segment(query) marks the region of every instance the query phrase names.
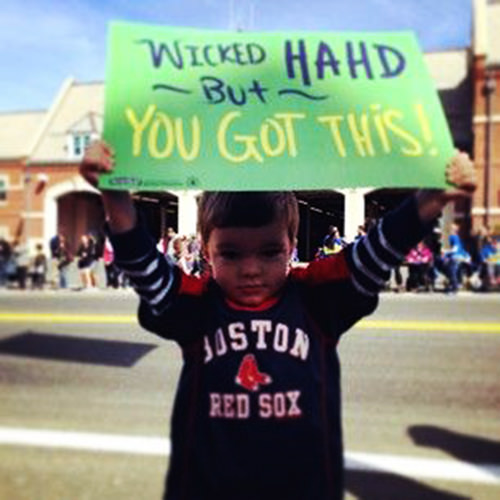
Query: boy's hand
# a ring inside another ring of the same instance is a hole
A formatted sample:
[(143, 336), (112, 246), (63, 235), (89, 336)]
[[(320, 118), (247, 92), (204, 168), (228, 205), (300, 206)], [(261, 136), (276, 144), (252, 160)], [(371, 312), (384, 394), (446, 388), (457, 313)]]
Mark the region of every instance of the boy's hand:
[(448, 202), (462, 198), (471, 198), (477, 186), (476, 174), (474, 165), (467, 153), (458, 152), (449, 160), (446, 170), (446, 180), (455, 186), (445, 190), (421, 190), (417, 192), (417, 198), (419, 217), (424, 222), (432, 220), (439, 216), (442, 210)]
[[(108, 221), (112, 231), (117, 233), (127, 231), (134, 227), (136, 223), (137, 217), (135, 209), (130, 193), (126, 191), (122, 191), (102, 190), (102, 200)], [(114, 167), (114, 152), (112, 148), (102, 140), (97, 140), (89, 145), (85, 152), (79, 168), (79, 171), (82, 177), (93, 186), (97, 188), (98, 184), (99, 174), (107, 172), (111, 172)]]
[(93, 186), (97, 188), (99, 175), (104, 172), (112, 172), (114, 165), (114, 153), (111, 147), (102, 140), (97, 140), (90, 144), (85, 151), (84, 156), (80, 164), (79, 171), (82, 177)]
[(456, 188), (443, 191), (448, 201), (463, 197), (471, 197), (477, 187), (476, 171), (475, 170), (474, 165), (467, 153), (457, 151), (455, 155), (451, 159), (447, 165), (446, 174), (447, 181), (456, 186)]

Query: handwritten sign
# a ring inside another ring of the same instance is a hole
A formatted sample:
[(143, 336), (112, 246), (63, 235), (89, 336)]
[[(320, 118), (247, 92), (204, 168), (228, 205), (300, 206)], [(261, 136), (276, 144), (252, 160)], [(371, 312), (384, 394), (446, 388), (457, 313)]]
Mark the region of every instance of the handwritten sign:
[(164, 190), (169, 189), (254, 190), (275, 189), (321, 189), (368, 186), (401, 187), (444, 187), (444, 166), (454, 150), (443, 111), (414, 36), (410, 33), (238, 33), (174, 28), (117, 22), (110, 25), (107, 71), (104, 139), (115, 148), (117, 168), (101, 180), (101, 187), (115, 189)]

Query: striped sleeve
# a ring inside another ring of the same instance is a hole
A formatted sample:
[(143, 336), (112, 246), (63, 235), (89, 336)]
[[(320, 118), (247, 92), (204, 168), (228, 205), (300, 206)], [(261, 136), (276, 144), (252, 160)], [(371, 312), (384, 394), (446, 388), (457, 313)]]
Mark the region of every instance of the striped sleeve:
[(424, 224), (420, 221), (415, 197), (411, 197), (398, 208), (381, 219), (376, 226), (371, 229), (368, 234), (347, 247), (345, 251), (347, 264), (351, 272), (351, 280), (355, 288), (363, 295), (373, 296), (382, 290), (389, 279), (391, 270), (402, 263), (407, 254), (431, 229), (434, 221)]
[(180, 270), (169, 262), (165, 256), (158, 251), (150, 235), (142, 226), (138, 225), (131, 230), (124, 233), (112, 234), (108, 232), (115, 254), (114, 264), (129, 278), (132, 285), (140, 297), (149, 307), (152, 314), (157, 316), (163, 313), (168, 307), (179, 288), (180, 278)]

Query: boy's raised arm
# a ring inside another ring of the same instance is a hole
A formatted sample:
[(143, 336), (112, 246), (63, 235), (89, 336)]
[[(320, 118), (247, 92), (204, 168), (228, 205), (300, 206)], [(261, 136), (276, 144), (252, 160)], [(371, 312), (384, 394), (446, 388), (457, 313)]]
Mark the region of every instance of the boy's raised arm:
[[(144, 226), (139, 223), (135, 207), (130, 193), (126, 191), (102, 190), (102, 198), (109, 230), (108, 234), (115, 253), (114, 263), (126, 274), (141, 299), (141, 307), (143, 311), (147, 311), (147, 316), (150, 320), (146, 328), (156, 332), (160, 329), (158, 319), (164, 311), (168, 308), (176, 294), (180, 280), (180, 271), (168, 262), (164, 255), (159, 253), (151, 236)], [(98, 141), (91, 144), (87, 149), (80, 166), (80, 175), (97, 189), (99, 174), (112, 171), (114, 165), (113, 150), (104, 141)]]
[[(108, 223), (112, 232), (117, 233), (125, 232), (133, 228), (137, 222), (137, 214), (129, 191), (122, 191), (102, 190), (102, 200)], [(98, 178), (101, 173), (113, 171), (114, 163), (114, 154), (112, 148), (103, 141), (94, 141), (86, 150), (79, 169), (82, 177), (94, 187), (97, 188), (98, 184)]]
[(456, 153), (447, 165), (446, 174), (448, 181), (455, 186), (448, 190), (430, 189), (421, 190), (401, 204), (397, 209), (388, 213), (369, 231), (367, 235), (346, 248), (345, 254), (348, 267), (351, 273), (351, 280), (356, 289), (363, 295), (376, 295), (385, 285), (390, 276), (390, 270), (403, 262), (406, 255), (431, 229), (434, 222), (440, 216), (443, 209), (448, 202), (457, 199), (470, 197), (476, 188), (474, 165), (466, 153)]

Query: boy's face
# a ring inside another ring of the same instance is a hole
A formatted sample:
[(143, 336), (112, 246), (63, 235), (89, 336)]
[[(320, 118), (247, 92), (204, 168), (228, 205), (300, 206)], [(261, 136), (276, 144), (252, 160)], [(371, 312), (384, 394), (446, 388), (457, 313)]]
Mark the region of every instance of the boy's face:
[(205, 253), (212, 270), (212, 276), (222, 289), (229, 300), (239, 305), (249, 307), (255, 307), (278, 294), (285, 282), (289, 269), (289, 264), (294, 245), (290, 241), (286, 225), (280, 221), (276, 221), (267, 225), (254, 228), (246, 227), (217, 228), (213, 229), (205, 246)]

